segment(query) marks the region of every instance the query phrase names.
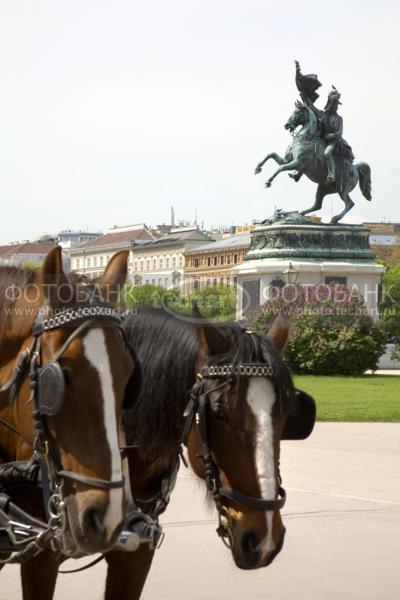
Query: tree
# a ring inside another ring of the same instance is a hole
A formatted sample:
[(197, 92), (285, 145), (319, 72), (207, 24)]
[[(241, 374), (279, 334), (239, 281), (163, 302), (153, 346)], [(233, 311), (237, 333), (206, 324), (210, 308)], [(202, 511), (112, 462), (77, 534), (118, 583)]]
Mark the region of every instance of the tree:
[(131, 284), (126, 284), (123, 291), (122, 302), (129, 309), (139, 306), (160, 306), (164, 304), (172, 308), (179, 306), (181, 298), (180, 291), (176, 288), (169, 290), (162, 287), (148, 284), (141, 286), (134, 286)]
[(288, 364), (296, 373), (323, 374), (360, 374), (369, 369), (376, 369), (378, 361), (384, 350), (385, 344), (385, 334), (382, 327), (371, 318), (360, 294), (355, 290), (350, 290), (338, 285), (330, 286), (321, 284), (314, 286), (287, 286), (276, 291), (274, 297), (252, 311), (248, 316), (250, 326), (257, 330), (265, 331), (279, 312), (285, 313), (292, 319), (289, 340), (284, 353)]
[(200, 289), (193, 292), (188, 296), (182, 296), (178, 288), (168, 290), (160, 286), (156, 286), (147, 284), (142, 286), (134, 286), (131, 284), (127, 284), (124, 289), (122, 300), (122, 304), (128, 308), (132, 308), (143, 305), (158, 306), (166, 306), (172, 311), (185, 314), (191, 314), (192, 310), (192, 302), (195, 301), (202, 315), (207, 318), (224, 319), (231, 319), (235, 318), (235, 308), (236, 304), (235, 293), (233, 289), (221, 286)]
[(236, 295), (233, 288), (221, 286), (217, 286), (215, 287), (206, 287), (195, 291), (190, 294), (190, 300), (195, 301), (201, 313), (204, 317), (222, 319), (226, 320), (235, 318), (236, 306)]

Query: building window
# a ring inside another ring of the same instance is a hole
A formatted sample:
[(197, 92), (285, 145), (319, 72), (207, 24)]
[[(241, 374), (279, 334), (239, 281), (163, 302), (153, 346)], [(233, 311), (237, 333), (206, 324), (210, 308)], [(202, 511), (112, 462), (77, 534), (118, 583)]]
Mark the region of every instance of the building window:
[(169, 258), (166, 258), (166, 268), (169, 268)]
[(146, 279), (145, 282), (148, 286), (149, 283), (149, 279)]
[(326, 276), (325, 279), (325, 284), (328, 285), (342, 285), (346, 286), (347, 284), (347, 277), (343, 276)]
[(156, 270), (157, 268), (157, 260), (155, 259), (153, 259), (153, 270)]
[(180, 263), (180, 267), (183, 267), (184, 261), (184, 260), (183, 256), (180, 256), (179, 263)]
[(176, 258), (177, 257), (173, 256), (172, 261), (172, 267), (176, 267)]
[(207, 287), (211, 287), (211, 280), (209, 279), (207, 279), (206, 285)]
[(100, 266), (103, 266), (103, 256), (100, 256), (99, 260), (100, 262)]
[(237, 287), (237, 277), (234, 277), (233, 280), (234, 286), (235, 291)]
[(168, 286), (168, 278), (165, 278), (164, 282), (165, 286), (166, 289)]
[(97, 257), (94, 257), (93, 266), (96, 267), (97, 265)]
[(150, 270), (150, 260), (147, 260), (146, 262), (146, 266), (147, 270)]
[(138, 269), (138, 261), (135, 261), (134, 264), (134, 270), (137, 271)]
[(234, 256), (234, 263), (236, 264), (238, 261), (238, 256), (236, 253)]
[(223, 286), (224, 284), (224, 278), (220, 278), (220, 285)]
[(229, 277), (227, 277), (226, 282), (227, 287), (230, 287), (231, 285), (231, 278)]
[(218, 264), (218, 258), (216, 255), (214, 258), (214, 266), (217, 266)]
[(200, 261), (197, 257), (195, 260), (194, 258), (194, 267), (198, 268), (200, 265)]
[(162, 287), (162, 280), (160, 277), (158, 280), (158, 286)]
[(212, 259), (210, 258), (212, 257), (208, 257), (207, 260), (207, 266), (211, 266)]
[(213, 286), (216, 287), (217, 287), (217, 281), (216, 277), (213, 281)]
[(159, 263), (160, 269), (164, 268), (163, 267), (163, 258), (160, 258)]
[(231, 255), (228, 255), (227, 258), (227, 264), (229, 265), (231, 262)]
[(220, 264), (223, 265), (224, 263), (224, 257), (222, 254), (220, 257)]
[(89, 257), (87, 260), (87, 265), (89, 269), (91, 266), (91, 260)]

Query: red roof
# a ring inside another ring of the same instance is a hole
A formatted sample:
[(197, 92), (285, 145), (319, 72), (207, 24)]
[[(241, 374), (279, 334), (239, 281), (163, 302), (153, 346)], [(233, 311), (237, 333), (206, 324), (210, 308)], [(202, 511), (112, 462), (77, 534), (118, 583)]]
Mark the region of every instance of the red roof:
[(54, 244), (49, 242), (48, 243), (42, 242), (24, 242), (22, 243), (18, 243), (0, 246), (0, 256), (4, 258), (4, 257), (11, 256), (18, 254), (32, 254), (43, 255), (47, 254), (52, 247), (54, 247)]
[(139, 229), (133, 229), (125, 231), (118, 231), (105, 234), (93, 240), (81, 245), (76, 249), (96, 247), (133, 241), (138, 240), (151, 240), (156, 239), (150, 232), (147, 228), (141, 228)]

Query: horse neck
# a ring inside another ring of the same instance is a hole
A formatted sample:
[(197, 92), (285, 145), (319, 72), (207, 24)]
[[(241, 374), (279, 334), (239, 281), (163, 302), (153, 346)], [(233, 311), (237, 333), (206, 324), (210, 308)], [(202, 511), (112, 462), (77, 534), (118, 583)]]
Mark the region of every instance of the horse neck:
[(317, 132), (318, 128), (318, 124), (317, 119), (313, 111), (307, 107), (307, 111), (308, 117), (301, 129), (296, 137), (301, 140), (308, 141), (315, 139)]
[(125, 433), (128, 444), (140, 443), (147, 447), (150, 457), (176, 454), (180, 443), (184, 425), (182, 415), (188, 400), (187, 394), (195, 382), (195, 366), (199, 352), (197, 337), (194, 328), (189, 324), (177, 321), (174, 317), (166, 315), (161, 309), (148, 309), (134, 317), (128, 317), (123, 326), (129, 342), (134, 349), (143, 366), (143, 387), (139, 398), (131, 410), (124, 417)]

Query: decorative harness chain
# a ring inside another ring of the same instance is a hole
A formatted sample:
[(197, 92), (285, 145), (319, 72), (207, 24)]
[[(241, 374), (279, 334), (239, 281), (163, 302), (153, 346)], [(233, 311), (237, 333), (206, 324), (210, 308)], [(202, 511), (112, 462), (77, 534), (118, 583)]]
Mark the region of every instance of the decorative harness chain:
[[(199, 456), (203, 462), (206, 485), (212, 495), (218, 514), (219, 525), (216, 531), (226, 546), (231, 549), (233, 543), (232, 520), (223, 499), (226, 499), (259, 511), (272, 511), (281, 509), (284, 505), (286, 500), (286, 493), (283, 487), (279, 486), (277, 499), (269, 500), (246, 495), (236, 490), (222, 487), (217, 464), (213, 459), (207, 423), (207, 412), (210, 394), (216, 391), (225, 389), (230, 386), (233, 377), (265, 377), (271, 380), (273, 376), (273, 367), (267, 363), (240, 363), (235, 365), (231, 364), (210, 366), (203, 367), (197, 375), (197, 380), (191, 391), (190, 400), (184, 412), (185, 424), (183, 442), (186, 443), (195, 418), (203, 446), (203, 452)], [(219, 379), (226, 379), (221, 384), (208, 390), (204, 389), (206, 380)]]
[(0, 387), (0, 392), (9, 391), (9, 405), (13, 405), (25, 372), (29, 368), (31, 395), (28, 402), (33, 401), (35, 407), (32, 414), (35, 430), (35, 437), (33, 446), (34, 454), (31, 461), (14, 462), (0, 465), (0, 486), (7, 487), (7, 483), (24, 482), (42, 485), (44, 505), (47, 517), (47, 523), (32, 517), (14, 504), (6, 493), (0, 492), (0, 534), (3, 527), (12, 545), (10, 558), (0, 560), (0, 564), (11, 563), (21, 563), (34, 557), (44, 550), (52, 550), (63, 551), (61, 538), (67, 526), (67, 518), (61, 489), (63, 480), (67, 478), (94, 487), (105, 489), (119, 488), (124, 486), (124, 479), (113, 481), (98, 479), (63, 469), (48, 437), (45, 416), (41, 411), (38, 396), (38, 376), (40, 365), (41, 336), (43, 332), (68, 326), (78, 321), (82, 321), (71, 334), (51, 362), (56, 363), (76, 337), (100, 318), (115, 327), (121, 328), (121, 319), (119, 311), (110, 307), (90, 306), (75, 310), (69, 309), (43, 320), (40, 312), (32, 329), (33, 341), (30, 348), (21, 354), (15, 370), (9, 380)]

